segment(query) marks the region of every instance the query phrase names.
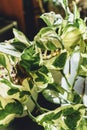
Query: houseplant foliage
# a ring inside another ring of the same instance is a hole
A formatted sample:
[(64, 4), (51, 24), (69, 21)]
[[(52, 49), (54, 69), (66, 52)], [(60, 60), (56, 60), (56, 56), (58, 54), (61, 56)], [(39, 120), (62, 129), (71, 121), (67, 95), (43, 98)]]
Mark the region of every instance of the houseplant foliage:
[[(36, 122), (40, 125), (44, 127), (45, 130), (80, 130), (87, 128), (86, 122), (87, 124), (87, 116), (86, 112), (87, 102), (86, 103), (87, 93), (86, 89), (87, 85), (87, 78), (86, 80), (87, 72), (87, 41), (86, 43), (87, 35), (87, 29), (86, 24), (84, 20), (80, 18), (80, 15), (76, 6), (73, 2), (73, 14), (69, 9), (67, 0), (62, 0), (60, 5), (64, 8), (65, 14), (64, 19), (60, 14), (56, 14), (53, 12), (42, 14), (41, 18), (45, 22), (47, 26), (42, 28), (35, 37), (33, 41), (29, 41), (24, 34), (16, 29), (13, 28), (14, 38), (4, 42), (0, 44), (0, 85), (0, 126), (7, 126), (15, 117), (23, 115), (24, 112), (26, 112), (32, 120)], [(38, 93), (42, 93), (45, 99), (54, 104), (58, 104), (61, 106), (53, 110), (48, 110), (47, 108), (43, 108), (38, 104), (37, 99)], [(37, 107), (41, 114), (37, 116), (32, 115), (32, 111), (30, 107), (32, 105), (27, 101), (31, 101), (33, 104), (33, 109), (35, 104), (36, 108)], [(53, 75), (55, 71), (59, 76), (56, 81)], [(77, 91), (79, 87), (80, 91)], [(75, 64), (75, 67), (72, 65)], [(61, 77), (61, 80), (58, 78)]]

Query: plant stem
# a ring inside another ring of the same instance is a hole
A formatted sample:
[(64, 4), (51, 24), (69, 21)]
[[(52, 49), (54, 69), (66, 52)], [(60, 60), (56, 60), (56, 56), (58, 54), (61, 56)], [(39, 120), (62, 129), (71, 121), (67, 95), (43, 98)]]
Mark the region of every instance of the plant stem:
[(9, 78), (12, 83), (13, 83), (13, 80), (8, 69), (7, 68)]
[(62, 74), (66, 81), (68, 86), (69, 86), (70, 89), (71, 87), (71, 86), (66, 76), (63, 71), (64, 70), (60, 70), (61, 74)]
[(48, 112), (49, 110), (41, 107), (34, 99), (31, 94), (30, 96), (31, 98), (34, 103), (41, 113)]
[(28, 116), (35, 122), (36, 122), (36, 118), (32, 115), (30, 111), (27, 109)]

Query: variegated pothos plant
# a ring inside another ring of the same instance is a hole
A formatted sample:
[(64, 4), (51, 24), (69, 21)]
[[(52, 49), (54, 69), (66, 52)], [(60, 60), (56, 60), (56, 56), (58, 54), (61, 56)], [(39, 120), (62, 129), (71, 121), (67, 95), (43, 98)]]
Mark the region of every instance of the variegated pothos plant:
[[(22, 115), (25, 110), (31, 119), (36, 122), (40, 125), (44, 127), (45, 130), (81, 130), (87, 128), (86, 121), (87, 123), (87, 117), (86, 110), (87, 104), (86, 100), (87, 96), (87, 78), (86, 80), (87, 74), (87, 29), (86, 24), (84, 20), (80, 18), (80, 15), (75, 3), (73, 3), (73, 14), (69, 9), (67, 0), (61, 0), (60, 2), (65, 12), (65, 17), (63, 18), (60, 14), (56, 14), (53, 12), (45, 13), (41, 15), (42, 20), (46, 23), (47, 26), (40, 29), (40, 30), (35, 37), (33, 41), (29, 41), (24, 34), (16, 29), (13, 28), (14, 38), (4, 42), (0, 43), (0, 126), (7, 126), (17, 115)], [(60, 106), (54, 110), (48, 110), (47, 108), (43, 108), (38, 104), (36, 99), (34, 98), (34, 94), (38, 95), (38, 93), (42, 93), (46, 100), (52, 103), (56, 104), (60, 104)], [(31, 113), (28, 103), (29, 97), (39, 110), (40, 110), (41, 114), (35, 117)], [(82, 88), (80, 92), (77, 91), (76, 87)], [(53, 76), (53, 75), (54, 70), (58, 76), (59, 77)], [(77, 81), (82, 78), (79, 83)], [(56, 81), (55, 78), (56, 77)]]

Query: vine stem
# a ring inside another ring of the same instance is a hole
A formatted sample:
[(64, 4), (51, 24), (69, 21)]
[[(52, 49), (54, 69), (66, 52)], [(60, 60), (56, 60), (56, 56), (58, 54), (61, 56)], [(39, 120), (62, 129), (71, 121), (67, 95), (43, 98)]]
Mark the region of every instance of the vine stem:
[(34, 99), (32, 95), (30, 95), (31, 98), (34, 103), (38, 109), (41, 113), (48, 112), (49, 110), (40, 106)]
[(35, 122), (36, 122), (36, 118), (32, 115), (28, 108), (27, 107), (27, 112), (29, 117)]
[(64, 70), (60, 70), (61, 73), (65, 79), (69, 87), (71, 88), (71, 86), (66, 76), (63, 71)]

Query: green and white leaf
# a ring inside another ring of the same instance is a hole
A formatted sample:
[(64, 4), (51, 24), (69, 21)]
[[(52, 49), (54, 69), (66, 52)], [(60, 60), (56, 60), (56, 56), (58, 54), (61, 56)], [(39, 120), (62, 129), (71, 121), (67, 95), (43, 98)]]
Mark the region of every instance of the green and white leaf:
[(87, 54), (86, 53), (82, 53), (84, 54), (81, 54), (81, 65), (80, 65), (78, 74), (81, 76), (86, 77), (87, 75)]
[(16, 39), (20, 42), (25, 44), (27, 46), (31, 45), (30, 44), (30, 42), (26, 36), (20, 31), (15, 28), (13, 28), (13, 32), (15, 39)]
[(21, 54), (19, 51), (14, 48), (11, 44), (5, 43), (0, 43), (0, 52), (7, 54), (12, 56), (17, 57), (19, 58)]
[[(6, 69), (8, 69), (6, 70), (10, 73), (12, 66), (11, 60), (9, 56), (3, 53), (0, 53), (0, 65), (2, 66)], [(1, 71), (2, 71), (2, 70), (1, 69)]]
[[(39, 33), (35, 36), (34, 40), (35, 40), (37, 44), (38, 41), (39, 44), (43, 44), (44, 48), (43, 49), (41, 45), (40, 47), (43, 51), (44, 49), (47, 50), (54, 50), (58, 48), (61, 48), (62, 47), (60, 41), (58, 37), (58, 35), (55, 31), (54, 29), (53, 31), (53, 29), (49, 27), (44, 27), (46, 28), (42, 28)], [(53, 47), (49, 47), (51, 46), (51, 43)]]
[(0, 98), (1, 105), (0, 110), (0, 126), (6, 126), (15, 118), (17, 114), (21, 115), (23, 112), (23, 107), (20, 102), (19, 102), (16, 100), (12, 99), (8, 99), (1, 97)]
[(27, 72), (36, 70), (40, 68), (40, 62), (41, 58), (40, 60), (40, 54), (37, 52), (36, 51), (35, 47), (33, 45), (25, 49), (21, 56), (21, 58), (20, 65), (24, 67)]
[(59, 14), (55, 14), (55, 12), (51, 11), (52, 12), (42, 14), (40, 17), (47, 25), (47, 26), (51, 27), (49, 26), (57, 26), (57, 27), (62, 24), (63, 19), (61, 15)]
[(24, 43), (20, 42), (16, 39), (14, 38), (12, 42), (11, 43), (11, 44), (15, 49), (21, 53), (23, 52), (23, 50), (28, 46)]
[(56, 104), (60, 104), (61, 100), (60, 98), (60, 94), (62, 94), (63, 95), (65, 91), (64, 90), (59, 84), (55, 83), (51, 84), (48, 84), (47, 88), (42, 91), (43, 96), (47, 99), (45, 100), (49, 100), (48, 101)]
[(67, 56), (67, 52), (64, 52), (62, 53), (58, 56), (57, 56), (52, 65), (53, 65), (53, 67), (57, 69), (58, 70), (59, 70), (63, 69), (66, 62)]
[(43, 126), (45, 130), (74, 130), (79, 126), (80, 122), (82, 119), (85, 112), (85, 107), (83, 105), (79, 104), (75, 105), (69, 105), (60, 107), (53, 111), (48, 112), (39, 116), (38, 116), (36, 120), (39, 125)]
[(42, 18), (43, 20), (47, 25), (48, 26), (52, 26), (54, 23), (55, 17), (55, 13), (53, 12), (49, 12), (51, 13), (45, 13), (40, 16), (41, 20)]
[(71, 48), (70, 47), (78, 45), (78, 43), (80, 40), (82, 35), (81, 34), (80, 30), (77, 28), (71, 25), (70, 25), (66, 27), (65, 28), (63, 31), (63, 35), (62, 33), (61, 38), (63, 42), (64, 46), (67, 50)]
[[(20, 101), (23, 105), (23, 101), (24, 103), (28, 98), (29, 94), (30, 96), (29, 90), (30, 92), (29, 86), (24, 85), (27, 87), (23, 87), (22, 85), (16, 85), (9, 81), (10, 80), (4, 79), (0, 79), (0, 96), (6, 99), (14, 99)], [(21, 95), (22, 93), (22, 97)]]
[(34, 73), (31, 74), (33, 78), (33, 80), (36, 86), (38, 92), (42, 91), (44, 89), (48, 86), (49, 83), (53, 83), (54, 80), (51, 73), (50, 72), (45, 66), (42, 66), (39, 70)]

